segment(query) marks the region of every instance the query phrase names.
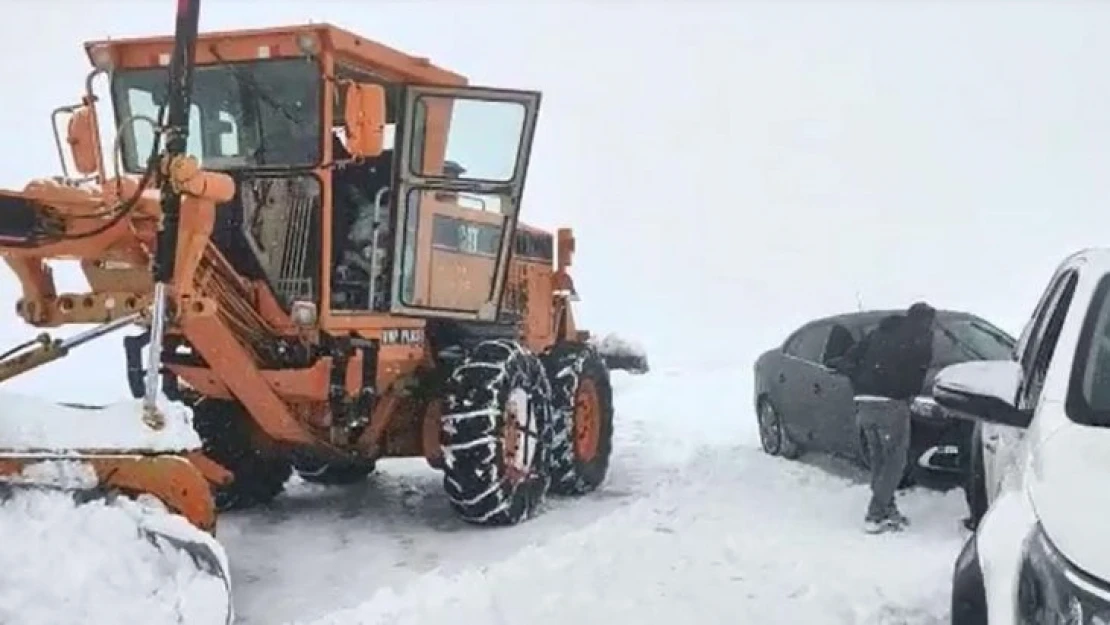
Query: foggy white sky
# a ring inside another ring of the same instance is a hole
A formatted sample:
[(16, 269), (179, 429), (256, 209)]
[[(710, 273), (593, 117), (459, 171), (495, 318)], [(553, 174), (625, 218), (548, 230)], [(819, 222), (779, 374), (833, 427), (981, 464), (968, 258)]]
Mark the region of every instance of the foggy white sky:
[[(659, 360), (690, 361), (734, 355), (744, 364), (806, 319), (857, 307), (904, 306), (921, 297), (938, 306), (971, 310), (1017, 333), (1050, 272), (1063, 255), (1083, 246), (1110, 244), (1110, 71), (1110, 40), (1094, 36), (1110, 27), (1110, 4), (1091, 2), (657, 2), (430, 2), (203, 0), (202, 30), (311, 21), (330, 21), (465, 74), (476, 84), (542, 90), (544, 97), (523, 209), (525, 221), (548, 227), (573, 225), (580, 243), (575, 268), (582, 322), (597, 331), (618, 330), (644, 342)], [(171, 32), (174, 6), (169, 0), (13, 2), (0, 29), (4, 94), (0, 131), (10, 146), (0, 157), (0, 183), (18, 188), (30, 177), (57, 172), (47, 118), (52, 107), (76, 99), (87, 65), (80, 44), (85, 39)], [(93, 363), (112, 389), (124, 389), (117, 339), (97, 351), (14, 386), (36, 390)], [(13, 323), (0, 332), (5, 341), (34, 332)]]

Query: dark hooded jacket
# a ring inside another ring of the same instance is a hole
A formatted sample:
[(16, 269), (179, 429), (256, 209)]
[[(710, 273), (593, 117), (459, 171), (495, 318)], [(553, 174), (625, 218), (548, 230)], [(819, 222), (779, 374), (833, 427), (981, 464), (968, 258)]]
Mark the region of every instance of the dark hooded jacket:
[(850, 377), (856, 395), (871, 395), (896, 399), (909, 399), (921, 393), (932, 357), (932, 309), (911, 308), (907, 315), (896, 314), (886, 317), (879, 323), (878, 327), (851, 348), (837, 368)]

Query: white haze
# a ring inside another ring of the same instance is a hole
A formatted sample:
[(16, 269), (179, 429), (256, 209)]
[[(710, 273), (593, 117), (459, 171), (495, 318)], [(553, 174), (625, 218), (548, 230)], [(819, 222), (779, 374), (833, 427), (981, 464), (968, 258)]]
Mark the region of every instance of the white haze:
[[(1107, 165), (1110, 161), (1110, 40), (1095, 37), (1110, 26), (1110, 5), (1093, 2), (675, 2), (519, 3), (203, 0), (203, 30), (326, 20), (459, 71), (478, 84), (542, 90), (544, 98), (524, 205), (525, 221), (545, 227), (574, 226), (580, 244), (574, 268), (583, 326), (602, 332), (618, 331), (644, 343), (658, 364), (738, 360), (742, 366), (805, 319), (858, 307), (901, 307), (923, 297), (938, 306), (974, 311), (1017, 333), (1054, 264), (1067, 252), (1110, 240)], [(47, 116), (52, 108), (76, 100), (88, 68), (81, 44), (86, 39), (172, 32), (174, 3), (167, 0), (21, 2), (8, 2), (0, 32), (0, 81), (6, 89), (0, 120), (0, 184), (19, 189), (29, 178), (58, 172)], [(111, 340), (7, 386), (72, 399), (113, 399), (125, 393), (120, 341)], [(33, 334), (4, 306), (0, 339), (9, 342)], [(6, 278), (0, 296), (14, 303), (16, 283)]]

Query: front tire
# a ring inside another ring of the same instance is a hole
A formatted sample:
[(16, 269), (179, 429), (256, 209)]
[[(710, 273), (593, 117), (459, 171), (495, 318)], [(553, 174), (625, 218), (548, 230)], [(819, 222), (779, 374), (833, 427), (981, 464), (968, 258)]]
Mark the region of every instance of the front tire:
[(977, 548), (977, 535), (973, 533), (967, 539), (957, 559), (953, 572), (950, 611), (950, 625), (988, 625), (988, 606), (983, 573)]
[(774, 456), (781, 456), (788, 459), (797, 459), (801, 454), (800, 446), (790, 437), (783, 423), (779, 412), (769, 398), (763, 397), (759, 402), (757, 409), (758, 422), (761, 446), (765, 453)]
[(552, 390), (551, 492), (560, 495), (582, 495), (596, 490), (606, 478), (613, 446), (614, 416), (610, 375), (604, 360), (593, 346), (577, 343), (559, 343), (544, 354), (543, 360)]
[(247, 411), (238, 402), (223, 400), (203, 399), (193, 407), (194, 418), (193, 424), (202, 442), (202, 452), (234, 474), (232, 482), (225, 486), (214, 487), (213, 495), (217, 511), (223, 511), (245, 508), (270, 502), (281, 493), (292, 472), (291, 465), (287, 459), (266, 449), (261, 443), (261, 435)]
[(532, 516), (544, 499), (549, 486), (548, 466), (551, 419), (551, 390), (541, 360), (523, 345), (511, 340), (490, 340), (477, 344), (445, 382), (445, 413), (442, 418), (441, 441), (444, 453), (444, 489), (453, 508), (465, 522), (482, 525), (513, 525)]

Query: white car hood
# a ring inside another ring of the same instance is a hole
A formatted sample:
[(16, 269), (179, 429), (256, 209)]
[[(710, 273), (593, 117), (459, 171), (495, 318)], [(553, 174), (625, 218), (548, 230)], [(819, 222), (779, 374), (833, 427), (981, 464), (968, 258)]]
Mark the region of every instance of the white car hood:
[(1110, 428), (1085, 426), (1069, 423), (1056, 429), (1033, 451), (1030, 479), (1027, 484), (1036, 515), (1051, 541), (1067, 559), (1086, 572), (1101, 579), (1110, 581), (1110, 548), (1105, 521), (1110, 515), (1110, 443)]

